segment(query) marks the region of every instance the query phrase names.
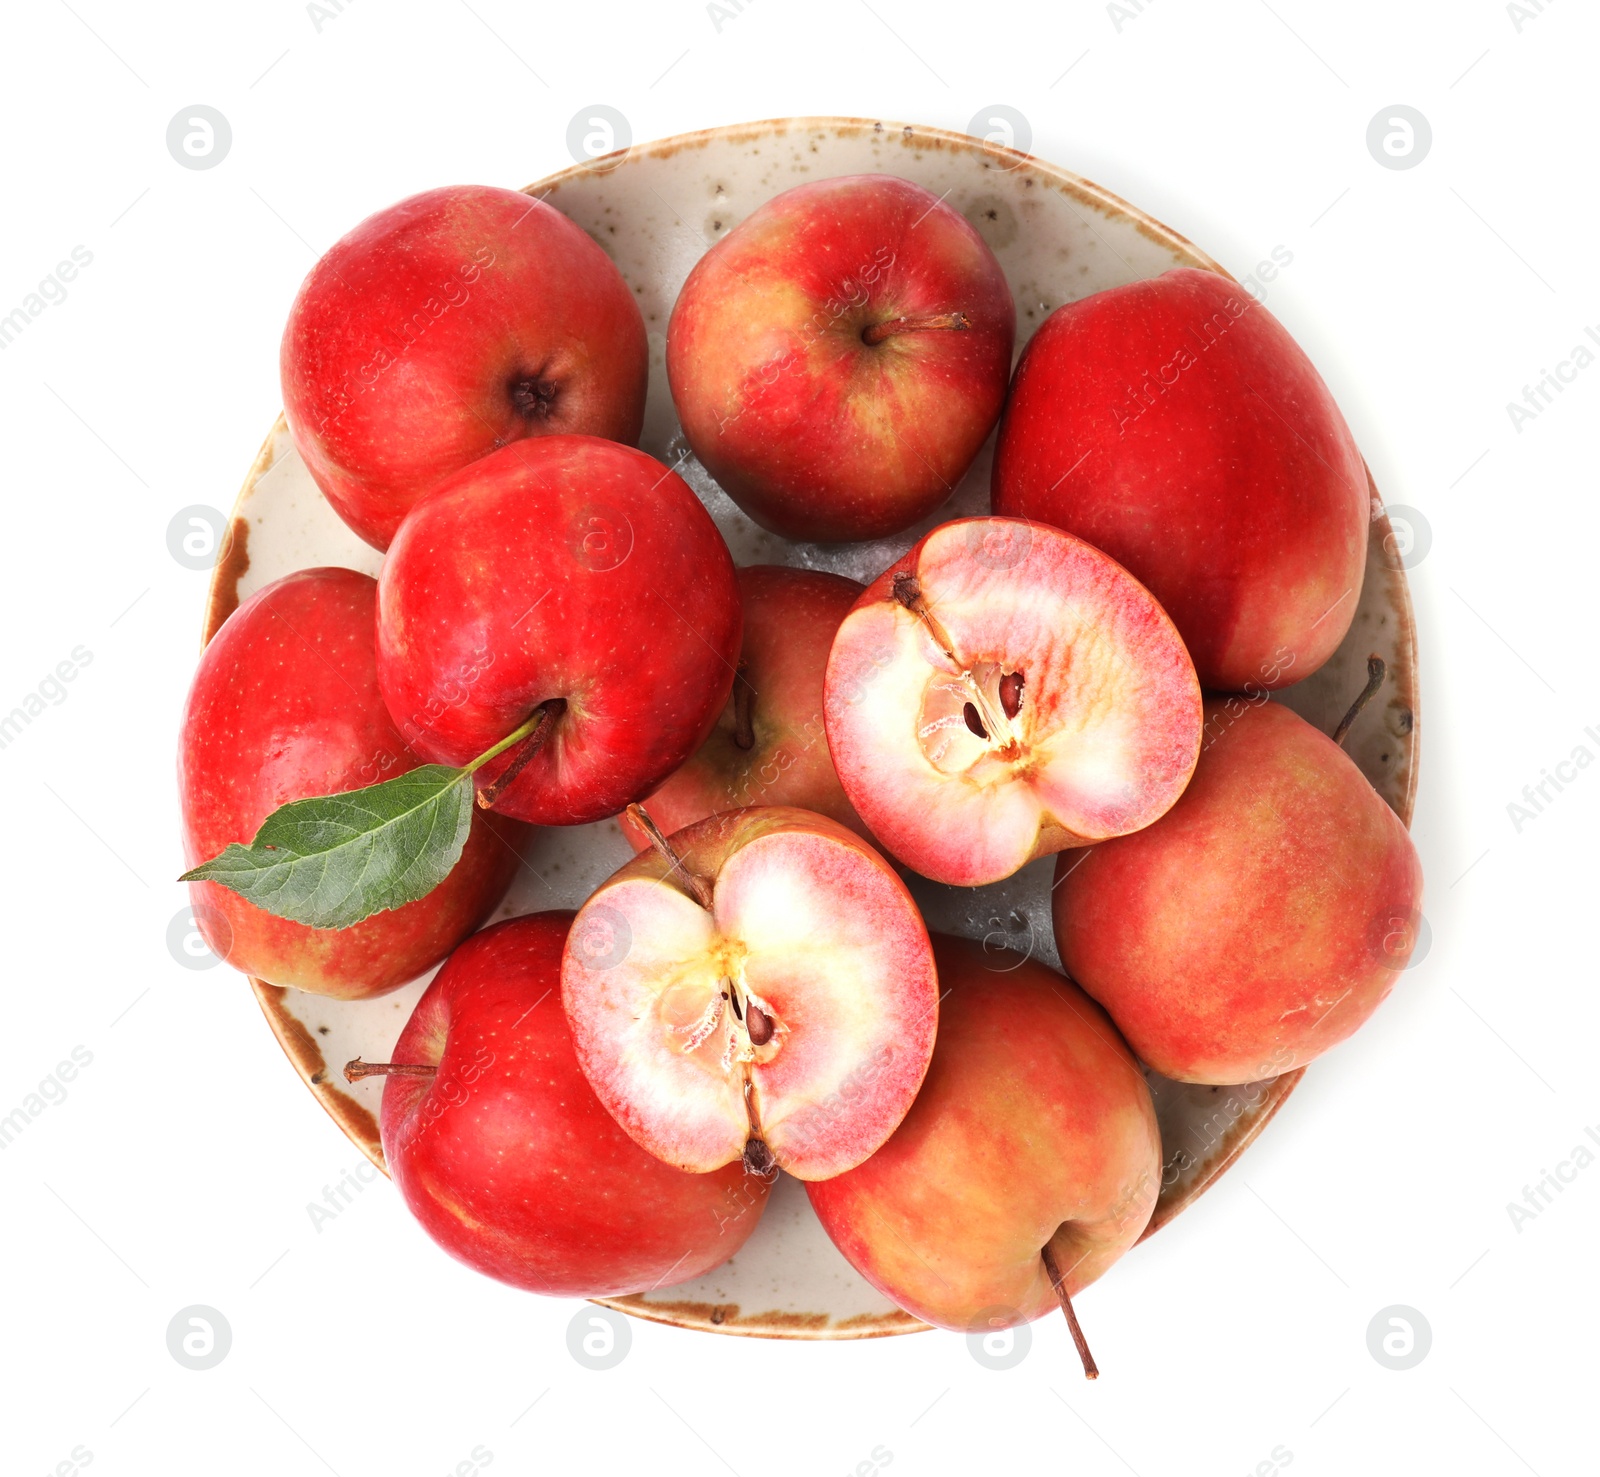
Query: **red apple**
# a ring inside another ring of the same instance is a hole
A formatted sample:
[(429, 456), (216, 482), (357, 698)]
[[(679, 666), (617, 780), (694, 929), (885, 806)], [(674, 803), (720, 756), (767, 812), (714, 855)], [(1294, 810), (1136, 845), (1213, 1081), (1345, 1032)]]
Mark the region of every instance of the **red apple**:
[(1215, 689), (1274, 688), (1298, 680), (1318, 668), (1340, 644), (1360, 601), (1369, 517), (1369, 483), (1362, 458), (1327, 387), (1298, 345), (1270, 313), (1231, 279), (1183, 268), (1101, 293), (1055, 310), (1022, 355), (998, 439), (993, 478), (994, 512), (1045, 521), (1080, 536), (1121, 563), (1150, 589), (1182, 632), (1204, 686)]
[(321, 257), (295, 298), (281, 346), (282, 385), (288, 428), (313, 477), (339, 515), (369, 544), (385, 549), (414, 501), (449, 475), (512, 440), (549, 434), (586, 433), (634, 444), (642, 426), (649, 355), (641, 313), (627, 285), (601, 247), (558, 210), (517, 191), (460, 185), (420, 193), (367, 218)]
[[(824, 814), (864, 836), (869, 834), (840, 786), (827, 746), (823, 716), (823, 678), (834, 634), (863, 588), (854, 581), (821, 571), (756, 565), (736, 571), (744, 612), (743, 646), (732, 696), (702, 747), (647, 800), (646, 806), (656, 825), (669, 834), (717, 812), (756, 805), (791, 805)], [(637, 849), (650, 845), (649, 835), (625, 816), (622, 828)]]
[(741, 613), (731, 557), (710, 517), (682, 479), (642, 452), (593, 437), (555, 436), (512, 444), (462, 470), (419, 503), (400, 528), (379, 578), (378, 677), (391, 714), (414, 747), (436, 763), (468, 764), (544, 708), (550, 717), (535, 734), (477, 772), (501, 813), (541, 824), (578, 824), (611, 816), (658, 785), (698, 748), (729, 696), (740, 643)]
[(562, 968), (562, 991), (580, 1063), (601, 1101), (641, 1146), (682, 1170), (711, 1171), (740, 1159), (758, 1172), (775, 1164), (802, 1179), (826, 1178), (863, 1161), (893, 1132), (917, 1092), (933, 1049), (939, 994), (926, 928), (905, 886), (876, 850), (823, 816), (780, 806), (714, 814), (635, 858), (599, 887), (577, 916)]
[(599, 1103), (580, 1072), (558, 994), (560, 962), (572, 914), (549, 912), (508, 920), (476, 935), (458, 948), (418, 1002), (387, 1065), (350, 1064), (348, 1076), (386, 1074), (380, 1124), (385, 1160), (401, 1196), (433, 1241), (475, 1270), (529, 1291), (568, 1297), (618, 1296), (691, 1279), (719, 1266), (742, 1246), (761, 1216), (771, 1182), (734, 1166), (703, 1176), (673, 1170), (635, 1145)]
[(811, 1202), (834, 1244), (871, 1284), (909, 1313), (941, 1327), (976, 1333), (1037, 1319), (1062, 1302), (1080, 1340), (1067, 1298), (1097, 1279), (1141, 1237), (1161, 1188), (1161, 1155), (1156, 1116), (1145, 1079), (1108, 1017), (1067, 980), (1041, 963), (938, 934), (933, 936), (943, 1000), (938, 1044), (921, 1093), (897, 1131), (871, 1159), (843, 1175), (807, 1186)]
[[(376, 583), (348, 569), (322, 568), (298, 571), (256, 592), (230, 616), (204, 651), (189, 694), (181, 727), (179, 769), (184, 849), (189, 867), (218, 854), (230, 842), (248, 843), (274, 809), (296, 799), (357, 789), (407, 773), (421, 763), (392, 723), (378, 689), (374, 640)], [(217, 883), (191, 883), (196, 923), (211, 949), (237, 969), (270, 983), (343, 998), (363, 998), (384, 993), (429, 970), (495, 909), (516, 870), (521, 826), (478, 815), (459, 861), (444, 882), (426, 897), (344, 929), (318, 929), (271, 915)]]
[(1006, 878), (1033, 858), (1146, 826), (1172, 805), (1193, 770), (1201, 733), (1201, 699), (1195, 673), (1178, 634), (1150, 594), (1113, 561), (1080, 540), (1045, 525), (981, 517), (940, 525), (868, 588), (839, 628), (826, 672), (825, 711), (829, 746), (844, 790), (877, 839), (910, 868), (939, 882), (973, 887)]
[(1146, 831), (1060, 858), (1052, 902), (1057, 943), (1067, 972), (1109, 1011), (1138, 1055), (1157, 1072), (1181, 1081), (1227, 1085), (1252, 1082), (1300, 1067), (1355, 1031), (1387, 996), (1416, 943), (1422, 883), (1420, 863), (1405, 827), (1340, 747), (1284, 706), (1236, 698), (1207, 703), (1206, 740), (1192, 783), (1169, 813)]
[(766, 202), (708, 251), (688, 276), (668, 324), (667, 367), (674, 402), (692, 450), (732, 498), (758, 523), (790, 538), (837, 541), (876, 538), (908, 527), (946, 501), (1000, 416), (1010, 370), (1016, 312), (1003, 273), (987, 245), (961, 215), (919, 185), (887, 175), (863, 175), (804, 183)]

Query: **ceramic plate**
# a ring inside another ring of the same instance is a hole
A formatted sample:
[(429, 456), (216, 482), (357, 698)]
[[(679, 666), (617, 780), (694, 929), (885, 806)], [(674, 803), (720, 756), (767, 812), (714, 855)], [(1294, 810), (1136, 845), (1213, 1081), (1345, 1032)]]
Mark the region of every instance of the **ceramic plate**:
[[(642, 447), (681, 471), (706, 503), (740, 564), (763, 562), (823, 568), (868, 582), (938, 521), (987, 511), (992, 439), (944, 509), (894, 540), (842, 547), (787, 543), (747, 520), (686, 451), (673, 411), (664, 372), (664, 336), (674, 297), (698, 257), (763, 201), (804, 180), (866, 172), (902, 175), (948, 200), (990, 243), (1006, 274), (1018, 305), (1018, 351), (1054, 307), (1179, 265), (1224, 270), (1183, 237), (1108, 192), (1062, 169), (965, 135), (867, 120), (811, 118), (772, 121), (683, 135), (573, 168), (528, 187), (577, 221), (607, 250), (637, 295), (651, 339), (651, 383)], [(827, 1241), (799, 1183), (782, 1176), (756, 1234), (727, 1265), (691, 1283), (607, 1302), (634, 1315), (691, 1328), (790, 1338), (869, 1337), (921, 1329), (861, 1279)], [(1375, 488), (1366, 580), (1355, 622), (1336, 656), (1314, 676), (1276, 696), (1326, 732), (1363, 684), (1369, 651), (1390, 664), (1386, 698), (1365, 710), (1348, 740), (1347, 750), (1408, 826), (1416, 784), (1418, 727), (1415, 628), (1404, 574)], [(212, 580), (204, 631), (207, 640), (242, 598), (290, 571), (316, 565), (341, 565), (376, 574), (382, 557), (345, 528), (316, 490), (279, 418), (254, 462), (234, 508), (230, 538)], [(251, 981), (268, 1023), (294, 1067), (349, 1138), (382, 1167), (376, 1119), (382, 1080), (346, 1086), (338, 1069), (353, 1056), (385, 1060), (426, 981), (366, 1003), (339, 1002)], [(1149, 1234), (1163, 1227), (1237, 1159), (1289, 1096), (1301, 1072), (1226, 1089), (1179, 1085), (1151, 1076), (1163, 1137), (1164, 1185)], [(914, 888), (931, 927), (1026, 951), (1057, 965), (1048, 904), (1053, 859), (1047, 857), (1004, 883), (972, 891), (921, 883)], [(614, 822), (537, 833), (500, 917), (579, 904), (632, 852)]]

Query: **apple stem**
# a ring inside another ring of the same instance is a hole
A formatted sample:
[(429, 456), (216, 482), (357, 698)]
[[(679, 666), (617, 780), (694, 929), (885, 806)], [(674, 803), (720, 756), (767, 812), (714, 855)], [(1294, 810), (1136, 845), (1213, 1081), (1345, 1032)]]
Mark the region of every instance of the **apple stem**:
[(712, 907), (712, 891), (706, 880), (690, 871), (682, 858), (642, 805), (636, 803), (628, 805), (626, 814), (649, 838), (653, 848), (672, 872), (681, 873), (696, 901), (709, 912)]
[(953, 666), (958, 668), (980, 718), (984, 738), (995, 744), (999, 757), (1009, 760), (1018, 758), (1023, 750), (1012, 731), (1009, 720), (1003, 711), (998, 711), (981, 684), (974, 680), (970, 670), (955, 654), (951, 639), (928, 605), (916, 576), (908, 572), (895, 574), (892, 584), (893, 598), (922, 622), (929, 635)]
[(548, 737), (553, 719), (566, 709), (565, 699), (549, 699), (539, 706), (533, 717), (467, 768), (470, 773), (520, 740), (524, 745), (497, 778), (478, 793), (477, 802), (481, 808), (490, 809), (517, 778), (525, 767), (542, 749)]
[(900, 316), (870, 325), (861, 332), (862, 341), (869, 346), (877, 345), (889, 337), (906, 332), (928, 330), (965, 330), (971, 327), (970, 321), (965, 314), (958, 311), (934, 315)]
[(1081, 1360), (1086, 1378), (1090, 1380), (1098, 1379), (1099, 1371), (1089, 1348), (1067, 1291), (1066, 1285), (1050, 1246), (1046, 1243), (1041, 1253), (1044, 1266), (1064, 1314), (1074, 1343)]
[(1386, 664), (1380, 656), (1373, 654), (1368, 656), (1367, 665), (1368, 675), (1366, 684), (1344, 715), (1332, 735), (1332, 740), (1342, 748), (1349, 731), (1356, 720), (1383, 683), (1386, 675)]
[(436, 1066), (424, 1064), (396, 1063), (366, 1063), (359, 1057), (347, 1063), (344, 1069), (345, 1080), (352, 1083), (369, 1077), (397, 1075), (424, 1077), (433, 1077), (437, 1071)]
[(747, 1066), (743, 1089), (743, 1094), (750, 1132), (743, 1154), (743, 1162), (747, 1171), (766, 1176), (774, 1170), (775, 1162), (770, 1149), (762, 1135), (762, 1130), (753, 1100), (753, 1084), (749, 1078)]
[(756, 694), (744, 675), (744, 667), (742, 663), (735, 678), (734, 693), (734, 743), (742, 750), (751, 750), (754, 745), (753, 716), (753, 704)]

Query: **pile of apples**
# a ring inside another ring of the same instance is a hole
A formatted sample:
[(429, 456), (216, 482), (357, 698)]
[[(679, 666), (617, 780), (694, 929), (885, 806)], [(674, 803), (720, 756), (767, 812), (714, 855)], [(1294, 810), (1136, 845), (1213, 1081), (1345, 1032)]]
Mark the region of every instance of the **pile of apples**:
[[(739, 568), (691, 487), (637, 448), (649, 376), (646, 330), (634, 296), (601, 247), (551, 205), (499, 188), (438, 188), (373, 215), (329, 250), (298, 292), (281, 347), (286, 418), (298, 450), (334, 510), (385, 558), (378, 580), (341, 568), (305, 569), (262, 589), (231, 614), (203, 655), (183, 720), (179, 778), (195, 911), (212, 947), (249, 976), (349, 1000), (388, 992), (443, 961), (385, 1064), (351, 1063), (350, 1077), (383, 1074), (382, 1149), (405, 1202), (440, 1246), (490, 1276), (545, 1294), (615, 1297), (698, 1277), (734, 1254), (754, 1229), (778, 1171), (799, 1177), (832, 1241), (871, 1283), (912, 1315), (949, 1329), (998, 1328), (1062, 1307), (1093, 1373), (1069, 1300), (1140, 1238), (1155, 1207), (1163, 1164), (1145, 1067), (1183, 1082), (1236, 1084), (1298, 1068), (1357, 1029), (1389, 991), (1413, 944), (1422, 876), (1408, 833), (1338, 745), (1268, 695), (1316, 670), (1342, 641), (1360, 597), (1370, 511), (1365, 467), (1328, 389), (1282, 326), (1228, 278), (1182, 269), (1059, 307), (1012, 366), (1017, 313), (997, 260), (961, 214), (912, 182), (867, 174), (806, 184), (773, 198), (704, 254), (676, 300), (665, 347), (672, 400), (692, 452), (751, 519), (791, 539), (855, 542), (899, 533), (940, 508), (998, 424), (990, 516), (941, 522), (868, 586), (804, 568)], [(1052, 917), (1065, 971), (927, 931), (905, 876), (976, 888), (1059, 853)], [(619, 815), (638, 853), (579, 908), (483, 925), (507, 891), (523, 827), (577, 825)]]

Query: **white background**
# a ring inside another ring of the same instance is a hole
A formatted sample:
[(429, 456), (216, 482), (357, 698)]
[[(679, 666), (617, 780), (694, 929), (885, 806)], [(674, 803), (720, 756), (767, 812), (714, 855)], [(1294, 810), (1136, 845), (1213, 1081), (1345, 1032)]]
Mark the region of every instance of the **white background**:
[[(1580, 0), (1508, 8), (1490, 0), (1162, 0), (942, 6), (908, 0), (726, 0), (720, 25), (697, 0), (634, 6), (352, 0), (318, 25), (302, 5), (37, 0), (4, 20), (5, 231), (0, 232), (0, 317), (80, 244), (94, 261), (0, 353), (5, 435), (0, 710), (9, 710), (80, 644), (93, 662), (1, 756), (7, 941), (0, 1116), (80, 1046), (93, 1063), (0, 1154), (0, 1471), (45, 1474), (81, 1446), (98, 1473), (445, 1474), (487, 1452), (498, 1470), (849, 1474), (887, 1453), (896, 1472), (1244, 1473), (1288, 1452), (1295, 1473), (1593, 1471), (1598, 1164), (1518, 1230), (1505, 1208), (1600, 1125), (1593, 917), (1600, 768), (1588, 769), (1518, 832), (1506, 807), (1600, 726), (1595, 640), (1595, 366), (1519, 432), (1505, 408), (1597, 325), (1594, 179), (1600, 17)], [(1365, 1032), (1321, 1062), (1237, 1171), (1080, 1300), (1104, 1377), (1086, 1386), (1059, 1321), (1037, 1324), (1029, 1357), (1006, 1373), (982, 1369), (956, 1334), (825, 1345), (731, 1340), (634, 1323), (631, 1354), (609, 1373), (579, 1368), (566, 1351), (573, 1304), (514, 1294), (437, 1253), (380, 1182), (317, 1232), (305, 1207), (358, 1161), (279, 1055), (241, 978), (176, 964), (165, 931), (181, 906), (173, 734), (195, 656), (205, 579), (168, 555), (167, 522), (190, 503), (226, 508), (278, 406), (277, 339), (291, 295), (317, 253), (366, 213), (423, 187), (466, 180), (517, 186), (566, 165), (568, 120), (595, 102), (621, 109), (636, 139), (783, 113), (855, 114), (960, 128), (996, 102), (1027, 116), (1036, 154), (1093, 178), (1170, 223), (1241, 275), (1280, 244), (1295, 256), (1271, 302), (1331, 383), (1389, 501), (1421, 510), (1433, 541), (1412, 573), (1423, 655), (1422, 789), (1415, 830), (1427, 872), (1432, 948)], [(1414, 170), (1382, 169), (1365, 146), (1369, 119), (1395, 102), (1421, 109), (1434, 130), (1431, 154)], [(168, 120), (194, 102), (222, 110), (234, 144), (216, 169), (182, 170), (164, 146)], [(193, 1373), (167, 1354), (167, 1322), (195, 1302), (224, 1312), (234, 1345), (218, 1368)], [(1420, 1310), (1434, 1339), (1421, 1365), (1395, 1373), (1368, 1354), (1368, 1321), (1390, 1303)]]

